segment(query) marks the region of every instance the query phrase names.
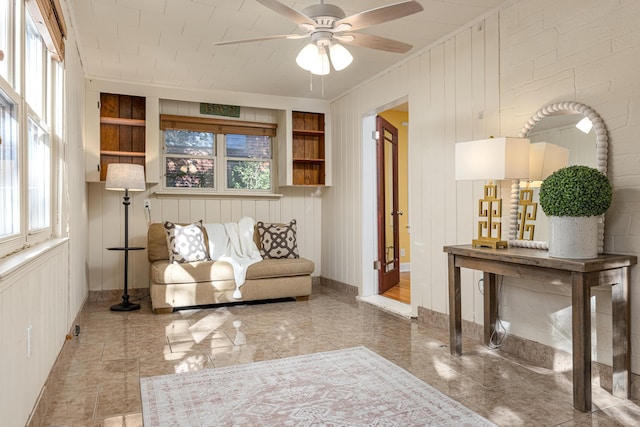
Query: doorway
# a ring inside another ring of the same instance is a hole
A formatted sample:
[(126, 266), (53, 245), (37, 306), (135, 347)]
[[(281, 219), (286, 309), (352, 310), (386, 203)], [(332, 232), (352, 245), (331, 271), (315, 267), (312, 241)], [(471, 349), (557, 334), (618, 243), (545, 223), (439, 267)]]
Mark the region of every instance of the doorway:
[(380, 113), (376, 116), (377, 152), (376, 156), (377, 182), (377, 257), (379, 261), (378, 280), (378, 294), (405, 304), (410, 304), (411, 287), (410, 264), (410, 233), (408, 212), (408, 104), (405, 103)]

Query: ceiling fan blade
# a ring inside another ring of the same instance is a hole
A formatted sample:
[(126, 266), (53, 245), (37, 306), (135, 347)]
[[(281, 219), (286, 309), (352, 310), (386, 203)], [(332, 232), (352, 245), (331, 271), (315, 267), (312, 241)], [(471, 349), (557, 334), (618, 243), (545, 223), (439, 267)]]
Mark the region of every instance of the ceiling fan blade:
[(214, 42), (213, 45), (218, 46), (234, 44), (252, 42), (256, 42), (268, 40), (281, 39), (288, 39), (295, 40), (309, 37), (308, 33), (305, 35), (295, 34), (288, 34), (284, 35), (277, 35), (260, 37), (247, 39), (235, 40), (228, 41)]
[(293, 21), (299, 25), (306, 24), (315, 27), (316, 23), (312, 19), (300, 12), (283, 4), (276, 0), (256, 0), (257, 2), (262, 4), (268, 8)]
[(346, 31), (355, 30), (397, 19), (422, 11), (424, 7), (417, 1), (411, 0), (397, 3), (372, 9), (346, 17), (335, 22), (334, 28), (337, 28), (341, 25), (345, 24), (351, 27), (349, 28), (345, 26)]
[[(367, 34), (357, 33), (342, 33), (338, 35), (334, 35), (334, 37), (343, 43), (351, 45), (374, 49), (397, 53), (407, 53), (413, 46), (409, 44), (391, 39)], [(352, 36), (353, 39), (349, 40)], [(345, 36), (344, 39), (341, 37)]]

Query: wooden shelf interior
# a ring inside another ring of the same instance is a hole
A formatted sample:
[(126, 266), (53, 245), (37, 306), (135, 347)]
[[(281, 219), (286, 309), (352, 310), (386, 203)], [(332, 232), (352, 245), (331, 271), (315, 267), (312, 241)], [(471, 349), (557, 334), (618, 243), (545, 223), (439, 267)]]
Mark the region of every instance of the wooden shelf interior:
[(292, 154), (293, 158), (293, 185), (325, 185), (325, 153), (324, 114), (320, 113), (298, 112), (292, 112), (293, 136)]
[(132, 163), (145, 165), (145, 117), (146, 102), (145, 97), (100, 93), (100, 180), (105, 181), (108, 164), (113, 163)]

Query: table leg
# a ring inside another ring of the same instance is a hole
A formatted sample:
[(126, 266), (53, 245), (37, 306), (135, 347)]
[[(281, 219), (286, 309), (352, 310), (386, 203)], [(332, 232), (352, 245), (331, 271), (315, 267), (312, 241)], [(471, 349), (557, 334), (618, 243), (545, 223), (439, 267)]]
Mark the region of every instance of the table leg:
[(629, 399), (630, 369), (630, 329), (628, 326), (630, 322), (629, 280), (628, 276), (629, 272), (627, 267), (619, 268), (620, 272), (620, 279), (616, 284), (612, 285), (612, 303), (613, 367), (612, 390), (614, 396), (620, 398), (625, 399)]
[(451, 254), (448, 254), (448, 275), (449, 297), (449, 318), (450, 340), (450, 353), (453, 355), (461, 355), (462, 351), (461, 336), (461, 300), (460, 277), (460, 267), (455, 267), (455, 255)]
[(573, 344), (573, 393), (574, 407), (584, 412), (591, 412), (591, 318), (590, 295), (590, 287), (585, 284), (585, 274), (573, 272), (572, 275), (572, 322)]
[(498, 302), (497, 299), (497, 275), (495, 274), (484, 272), (483, 275), (484, 310), (484, 345), (488, 347), (492, 347), (491, 338), (494, 333), (497, 319)]

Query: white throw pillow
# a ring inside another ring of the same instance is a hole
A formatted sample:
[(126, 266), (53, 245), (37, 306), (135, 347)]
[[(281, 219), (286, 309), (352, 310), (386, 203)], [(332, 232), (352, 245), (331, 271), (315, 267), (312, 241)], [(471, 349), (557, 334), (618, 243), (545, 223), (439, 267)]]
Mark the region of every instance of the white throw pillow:
[(164, 227), (166, 232), (168, 251), (169, 249), (169, 260), (173, 263), (178, 263), (202, 261), (208, 260), (208, 255), (205, 243), (202, 221), (184, 226), (182, 226), (165, 220)]

